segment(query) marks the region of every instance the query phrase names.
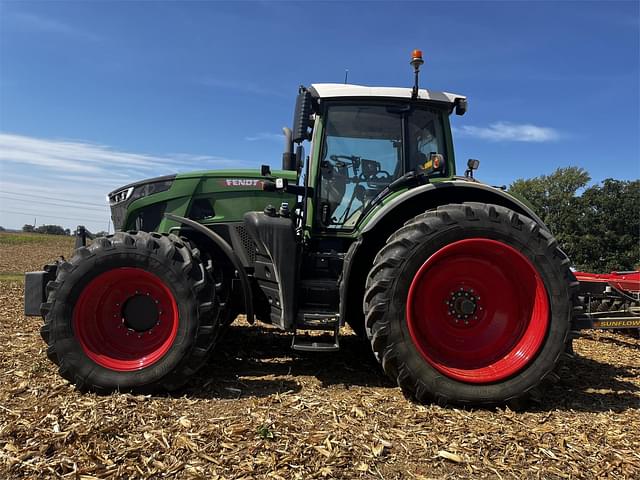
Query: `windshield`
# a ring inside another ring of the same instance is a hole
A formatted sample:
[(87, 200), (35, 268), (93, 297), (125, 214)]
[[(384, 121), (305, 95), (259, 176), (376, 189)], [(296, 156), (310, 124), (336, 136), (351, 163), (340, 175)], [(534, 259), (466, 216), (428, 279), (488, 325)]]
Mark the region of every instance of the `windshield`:
[(445, 154), (442, 120), (440, 112), (417, 108), (410, 109), (406, 106), (390, 105), (329, 105), (326, 115), (324, 140), (320, 163), (319, 207), (316, 211), (321, 228), (338, 229), (353, 229), (366, 207), (387, 185), (407, 171), (423, 167), (432, 153)]

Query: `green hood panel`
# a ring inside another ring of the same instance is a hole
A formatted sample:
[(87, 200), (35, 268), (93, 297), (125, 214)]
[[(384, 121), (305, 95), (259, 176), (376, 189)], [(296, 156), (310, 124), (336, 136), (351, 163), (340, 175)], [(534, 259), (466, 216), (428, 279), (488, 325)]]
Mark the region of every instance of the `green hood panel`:
[[(288, 202), (293, 210), (297, 196), (280, 191), (273, 192), (263, 191), (263, 181), (267, 178), (262, 176), (259, 169), (244, 169), (242, 170), (228, 170), (200, 171), (178, 174), (168, 190), (135, 200), (128, 206), (124, 230), (135, 229), (136, 219), (148, 209), (163, 203), (164, 212), (195, 219), (202, 224), (212, 224), (222, 222), (240, 222), (247, 211), (261, 211), (269, 204), (279, 207), (282, 202)], [(271, 178), (284, 178), (292, 182), (297, 182), (297, 171), (272, 171)], [(162, 233), (168, 232), (171, 227), (179, 226), (174, 222), (164, 218), (155, 230)], [(196, 208), (200, 213), (207, 212), (205, 216), (198, 218)]]

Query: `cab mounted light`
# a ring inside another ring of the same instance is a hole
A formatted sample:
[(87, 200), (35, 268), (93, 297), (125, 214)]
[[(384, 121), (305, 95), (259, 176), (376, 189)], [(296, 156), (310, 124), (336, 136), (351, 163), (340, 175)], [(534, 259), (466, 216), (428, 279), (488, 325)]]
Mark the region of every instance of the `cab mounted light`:
[(467, 110), (467, 99), (465, 98), (459, 97), (454, 100), (455, 114), (461, 116), (465, 114)]
[(433, 153), (432, 153), (430, 157), (431, 162), (434, 170), (438, 170), (440, 168), (441, 162), (441, 156), (437, 154)]
[(473, 178), (473, 171), (478, 169), (479, 165), (480, 165), (480, 161), (476, 159), (469, 159), (467, 163), (467, 169), (465, 172), (465, 177), (469, 178)]

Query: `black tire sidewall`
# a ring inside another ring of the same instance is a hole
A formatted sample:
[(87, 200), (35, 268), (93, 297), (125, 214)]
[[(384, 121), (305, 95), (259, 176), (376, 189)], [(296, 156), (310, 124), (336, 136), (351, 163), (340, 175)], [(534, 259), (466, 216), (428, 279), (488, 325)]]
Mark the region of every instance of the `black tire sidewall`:
[[(415, 244), (411, 250), (411, 254), (404, 257), (396, 268), (396, 274), (391, 282), (388, 315), (390, 319), (388, 343), (397, 357), (397, 365), (403, 376), (412, 379), (415, 383), (412, 394), (421, 389), (434, 393), (446, 401), (454, 398), (456, 402), (485, 403), (502, 402), (517, 398), (538, 385), (555, 364), (564, 350), (569, 326), (568, 320), (570, 312), (567, 308), (568, 289), (563, 280), (564, 276), (558, 264), (550, 254), (548, 243), (531, 235), (535, 225), (532, 220), (521, 217), (523, 228), (515, 228), (506, 220), (509, 216), (503, 211), (499, 222), (483, 216), (472, 221), (465, 221), (464, 216), (456, 215), (461, 206), (451, 205), (449, 209), (458, 222), (449, 225), (439, 220), (437, 211), (425, 214), (435, 220), (429, 226), (437, 225), (436, 231), (422, 241)], [(441, 373), (426, 361), (415, 345), (409, 331), (406, 319), (406, 302), (410, 286), (418, 270), (430, 256), (451, 243), (468, 238), (484, 238), (499, 241), (514, 248), (526, 256), (540, 275), (547, 291), (550, 313), (547, 331), (542, 345), (535, 358), (523, 369), (508, 379), (490, 384), (474, 384), (458, 381)]]
[[(94, 257), (78, 263), (65, 277), (56, 293), (56, 301), (51, 311), (51, 338), (60, 362), (60, 369), (70, 371), (76, 385), (98, 388), (127, 390), (133, 388), (143, 391), (145, 386), (155, 389), (161, 381), (177, 369), (188, 357), (188, 353), (193, 346), (199, 324), (197, 307), (198, 303), (195, 292), (190, 288), (191, 283), (179, 265), (153, 251), (144, 249), (124, 249), (118, 244), (109, 249), (97, 250)], [(171, 292), (178, 308), (179, 317), (176, 337), (167, 352), (153, 364), (140, 370), (128, 371), (117, 371), (106, 368), (96, 363), (86, 355), (74, 332), (73, 325), (73, 311), (79, 297), (90, 281), (105, 272), (119, 267), (130, 267), (142, 269), (157, 276)]]

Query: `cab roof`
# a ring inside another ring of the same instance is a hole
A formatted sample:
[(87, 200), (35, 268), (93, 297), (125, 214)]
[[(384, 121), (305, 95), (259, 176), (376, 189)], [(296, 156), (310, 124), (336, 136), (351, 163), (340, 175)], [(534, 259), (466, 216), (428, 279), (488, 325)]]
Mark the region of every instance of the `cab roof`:
[[(411, 98), (412, 92), (412, 88), (400, 87), (374, 87), (350, 84), (323, 83), (311, 84), (311, 91), (313, 95), (319, 98), (361, 97), (370, 97), (401, 98), (406, 99)], [(421, 100), (429, 100), (449, 103), (453, 104), (457, 98), (465, 99), (465, 96), (453, 93), (435, 91), (427, 89), (419, 89), (418, 98)]]

